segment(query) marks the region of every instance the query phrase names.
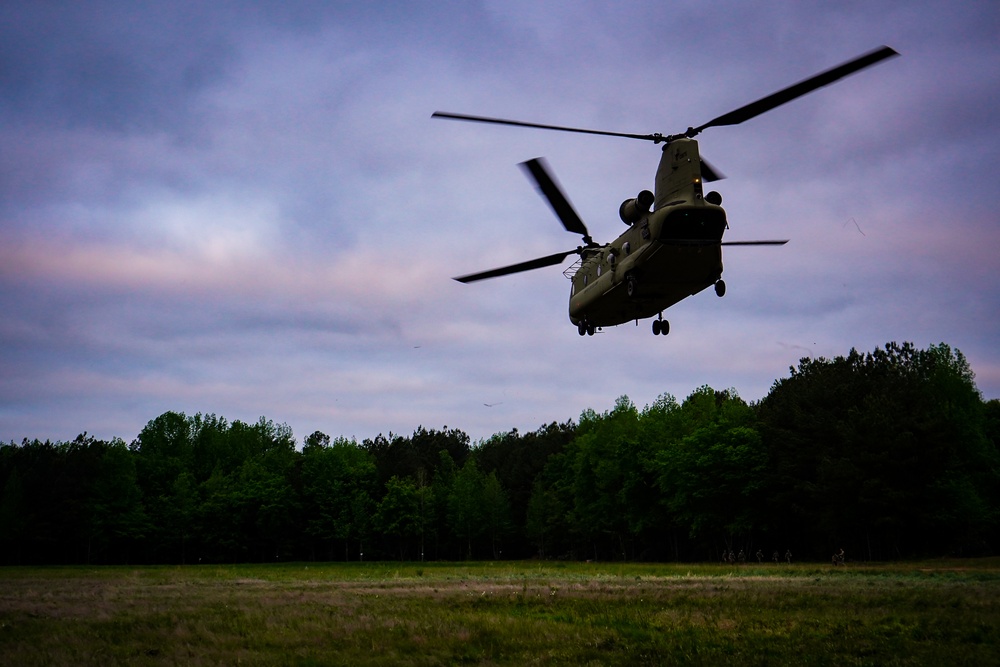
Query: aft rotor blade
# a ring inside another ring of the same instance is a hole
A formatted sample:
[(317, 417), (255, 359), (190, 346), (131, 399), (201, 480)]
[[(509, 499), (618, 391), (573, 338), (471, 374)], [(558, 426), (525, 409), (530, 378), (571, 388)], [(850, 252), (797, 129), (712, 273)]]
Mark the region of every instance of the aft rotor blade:
[(586, 227), (554, 179), (542, 158), (535, 158), (520, 164), (535, 182), (539, 190), (549, 203), (556, 215), (568, 231), (582, 235), (585, 243), (590, 246), (593, 242)]
[(666, 245), (688, 247), (704, 247), (727, 246), (779, 246), (788, 243), (788, 239), (782, 240), (761, 240), (721, 242), (715, 239), (661, 239), (661, 242)]
[(890, 57), (900, 55), (895, 50), (887, 46), (882, 47), (767, 96), (714, 119), (703, 125), (688, 131), (687, 136), (694, 136), (709, 127), (735, 125), (743, 122), (795, 99)]
[(596, 130), (535, 123), (497, 118), (478, 116), (437, 111), (432, 114), (432, 118), (438, 118), (496, 124), (578, 133), (629, 138), (652, 141), (657, 144), (665, 139), (660, 133), (649, 134), (638, 134)]
[(567, 256), (578, 252), (578, 250), (572, 250), (561, 253), (559, 253), (509, 266), (494, 269), (474, 274), (454, 278), (457, 282), (467, 283), (545, 267), (559, 264), (563, 262)]
[(722, 242), (721, 245), (726, 246), (779, 246), (788, 243), (787, 239), (783, 240), (768, 240), (746, 241), (738, 241)]
[(701, 160), (701, 176), (704, 182), (712, 182), (724, 179), (726, 177), (702, 157)]

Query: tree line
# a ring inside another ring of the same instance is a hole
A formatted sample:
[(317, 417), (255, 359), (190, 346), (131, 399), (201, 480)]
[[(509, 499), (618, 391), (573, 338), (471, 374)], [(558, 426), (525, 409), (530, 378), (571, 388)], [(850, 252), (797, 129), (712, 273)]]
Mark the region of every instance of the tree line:
[(921, 350), (908, 343), (891, 343), (870, 353), (802, 360), (757, 403), (748, 404), (733, 391), (699, 387), (681, 402), (667, 394), (640, 410), (624, 395), (608, 412), (583, 411), (577, 422), (551, 423), (527, 434), (512, 430), (473, 444), (461, 429), (417, 429), (410, 437), (390, 434), (360, 441), (313, 432), (298, 445), (289, 426), (261, 418), (255, 425), (211, 415), (167, 412), (150, 421), (132, 442), (100, 440), (83, 433), (71, 442), (25, 441), (0, 446), (0, 562), (11, 564), (70, 563), (176, 563), (299, 560), (437, 560), (532, 558), (684, 560), (719, 559), (725, 552), (792, 551), (800, 558), (826, 558), (842, 547), (853, 560), (995, 553), (1000, 535), (1000, 401), (982, 399), (965, 356), (944, 344)]

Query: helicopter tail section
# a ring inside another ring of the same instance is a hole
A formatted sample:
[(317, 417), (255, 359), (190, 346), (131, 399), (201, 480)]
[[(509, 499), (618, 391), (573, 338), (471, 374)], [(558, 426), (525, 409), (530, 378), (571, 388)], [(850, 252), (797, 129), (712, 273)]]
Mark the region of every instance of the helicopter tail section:
[(697, 141), (692, 139), (680, 138), (669, 143), (663, 149), (655, 180), (654, 210), (677, 204), (698, 204), (703, 203), (702, 177), (703, 169)]

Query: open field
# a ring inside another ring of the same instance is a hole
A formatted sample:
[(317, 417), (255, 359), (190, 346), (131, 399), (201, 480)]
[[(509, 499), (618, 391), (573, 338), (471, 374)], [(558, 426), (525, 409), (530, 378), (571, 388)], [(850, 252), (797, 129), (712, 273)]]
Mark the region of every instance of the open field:
[(436, 563), (294, 564), (167, 567), (0, 568), (0, 665), (72, 664), (352, 664), (521, 664), (888, 665), (1000, 665), (1000, 559), (846, 566), (835, 570), (828, 565), (758, 566), (518, 562), (451, 564)]

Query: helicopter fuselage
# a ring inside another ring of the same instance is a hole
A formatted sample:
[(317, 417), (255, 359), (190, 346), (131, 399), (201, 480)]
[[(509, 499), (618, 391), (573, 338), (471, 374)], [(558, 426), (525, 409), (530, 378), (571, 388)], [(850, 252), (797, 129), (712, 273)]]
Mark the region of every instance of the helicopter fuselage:
[(714, 284), (716, 296), (724, 296), (722, 246), (781, 246), (788, 240), (722, 241), (729, 224), (718, 192), (702, 193), (703, 181), (715, 181), (724, 177), (701, 158), (695, 137), (708, 128), (738, 125), (847, 76), (900, 54), (886, 45), (813, 76), (677, 134), (634, 134), (436, 111), (432, 117), (541, 129), (636, 139), (664, 145), (655, 180), (655, 194), (643, 189), (635, 198), (625, 200), (618, 211), (622, 221), (630, 227), (612, 243), (602, 245), (594, 242), (587, 228), (539, 157), (521, 163), (567, 232), (581, 235), (584, 245), (571, 250), (454, 278), (459, 282), (466, 283), (557, 265), (574, 253), (581, 258), (563, 274), (572, 280), (568, 315), (581, 335), (592, 335), (600, 328), (656, 316), (651, 328), (654, 335), (668, 334), (670, 325), (662, 316), (664, 310)]
[(690, 139), (677, 139), (664, 147), (657, 173), (652, 210), (640, 214), (614, 242), (598, 247), (584, 249), (580, 260), (568, 273), (572, 282), (568, 316), (573, 324), (590, 328), (612, 326), (657, 315), (670, 306), (717, 283), (723, 272), (721, 241), (727, 226), (726, 213), (721, 206), (706, 201), (702, 191), (701, 164), (697, 141)]

